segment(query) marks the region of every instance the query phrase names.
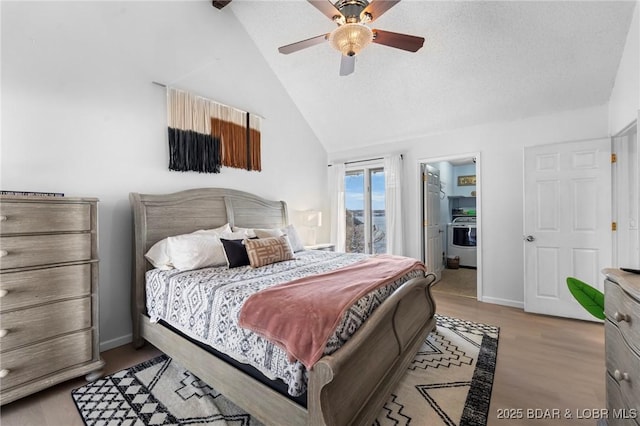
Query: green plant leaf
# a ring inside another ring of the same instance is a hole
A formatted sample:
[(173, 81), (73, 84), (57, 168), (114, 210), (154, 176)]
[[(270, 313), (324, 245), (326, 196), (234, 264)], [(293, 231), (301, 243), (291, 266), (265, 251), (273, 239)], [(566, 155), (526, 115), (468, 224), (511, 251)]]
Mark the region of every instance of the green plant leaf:
[(591, 314), (595, 317), (601, 319), (605, 319), (604, 308), (604, 295), (602, 292), (586, 283), (573, 277), (568, 277), (566, 280), (569, 289), (574, 298)]

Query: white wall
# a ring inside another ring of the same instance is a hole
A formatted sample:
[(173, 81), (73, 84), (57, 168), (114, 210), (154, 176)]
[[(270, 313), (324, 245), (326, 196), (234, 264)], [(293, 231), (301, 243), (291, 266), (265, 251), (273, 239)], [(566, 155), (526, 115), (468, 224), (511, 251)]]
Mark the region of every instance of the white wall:
[(427, 135), (393, 143), (374, 146), (364, 149), (330, 154), (330, 161), (337, 161), (383, 155), (388, 152), (404, 152), (406, 189), (405, 193), (405, 251), (410, 256), (420, 258), (420, 195), (419, 163), (434, 158), (448, 157), (476, 152), (480, 153), (477, 165), (477, 173), (481, 178), (478, 183), (478, 191), (481, 195), (479, 208), (481, 227), (479, 236), (482, 240), (482, 300), (514, 306), (523, 306), (524, 297), (523, 280), (523, 176), (522, 167), (524, 147), (559, 142), (580, 140), (608, 136), (607, 105), (508, 122), (486, 124), (433, 135)]
[[(69, 196), (99, 197), (100, 301), (100, 325), (102, 349), (126, 343), (130, 337), (129, 291), (132, 230), (128, 192), (165, 193), (195, 187), (228, 187), (252, 192), (268, 198), (286, 200), (291, 209), (326, 209), (326, 153), (231, 11), (214, 9), (208, 1), (164, 2), (10, 2), (2, 1), (2, 75), (1, 189), (62, 192)], [(165, 91), (150, 81), (165, 82), (233, 106), (263, 115), (262, 150), (262, 173), (223, 168), (221, 174), (169, 172), (166, 133)]]
[(634, 12), (622, 57), (619, 64), (615, 82), (612, 91), (609, 104), (609, 130), (611, 135), (615, 135), (621, 131), (633, 121), (639, 119), (640, 109), (640, 19), (640, 1), (636, 1)]

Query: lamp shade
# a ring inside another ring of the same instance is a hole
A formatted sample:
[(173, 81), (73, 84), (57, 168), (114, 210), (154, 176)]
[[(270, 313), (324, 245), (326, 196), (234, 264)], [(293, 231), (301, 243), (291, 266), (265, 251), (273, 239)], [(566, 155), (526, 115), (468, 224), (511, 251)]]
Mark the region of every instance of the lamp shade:
[(298, 234), (304, 245), (315, 245), (317, 242), (317, 235), (322, 225), (322, 212), (318, 210), (290, 210), (290, 216)]
[(373, 41), (373, 33), (371, 29), (365, 25), (360, 23), (347, 23), (335, 29), (329, 36), (329, 41), (334, 48), (346, 56), (352, 56), (358, 53), (369, 44)]

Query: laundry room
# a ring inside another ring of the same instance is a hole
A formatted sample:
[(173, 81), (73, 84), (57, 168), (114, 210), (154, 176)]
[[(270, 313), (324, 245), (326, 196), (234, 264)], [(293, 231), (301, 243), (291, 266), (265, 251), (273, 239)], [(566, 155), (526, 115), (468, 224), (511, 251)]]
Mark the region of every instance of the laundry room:
[(477, 175), (476, 156), (468, 156), (427, 163), (429, 166), (439, 171), (440, 191), (439, 197), (440, 213), (439, 221), (442, 252), (442, 262), (443, 266), (440, 283), (436, 286), (437, 290), (450, 292), (461, 295), (475, 298), (477, 294), (477, 277), (478, 259), (477, 250), (479, 233), (477, 229), (477, 202), (478, 188), (476, 183)]
[(476, 180), (475, 163), (470, 164), (463, 164), (452, 167), (453, 172), (452, 181), (452, 193), (447, 195), (448, 203), (442, 203), (449, 206), (447, 218), (446, 247), (446, 252), (447, 265), (455, 266), (457, 258), (459, 266), (464, 267), (477, 268), (477, 262), (476, 249), (477, 243), (476, 220)]

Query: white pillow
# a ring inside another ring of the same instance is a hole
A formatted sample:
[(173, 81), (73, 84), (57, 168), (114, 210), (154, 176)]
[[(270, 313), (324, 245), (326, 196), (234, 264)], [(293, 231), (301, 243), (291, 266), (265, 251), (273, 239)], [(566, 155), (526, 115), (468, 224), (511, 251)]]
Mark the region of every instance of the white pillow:
[(290, 224), (285, 227), (281, 228), (283, 233), (288, 236), (291, 247), (294, 253), (300, 251), (304, 250), (304, 245), (294, 225)]
[(166, 238), (156, 243), (149, 249), (145, 255), (145, 257), (154, 267), (158, 269), (165, 270), (173, 269), (173, 265), (170, 257), (168, 251), (168, 242)]
[(256, 236), (260, 239), (276, 237), (280, 237), (280, 236), (284, 235), (284, 233), (282, 229), (278, 228), (273, 228), (271, 229), (254, 229), (253, 231), (255, 235)]
[[(155, 243), (145, 254), (145, 258), (156, 268), (163, 270), (173, 269), (175, 267), (169, 245), (169, 238), (176, 238), (174, 237), (169, 237)], [(224, 233), (228, 233), (232, 230), (228, 223), (217, 228), (204, 230), (199, 230), (189, 234), (184, 234), (182, 235), (205, 234), (216, 236)]]
[(218, 236), (207, 233), (193, 233), (168, 238), (168, 246), (171, 259), (173, 266), (179, 270), (191, 270), (205, 267), (226, 265), (226, 260), (223, 246)]
[[(219, 235), (221, 239), (222, 238), (229, 240), (242, 240), (248, 238), (247, 234), (245, 230), (237, 230), (239, 231), (229, 232), (225, 232)], [(255, 237), (255, 235), (252, 236)]]
[(248, 228), (236, 227), (234, 226), (232, 230), (234, 234), (235, 233), (240, 233), (240, 232), (244, 233), (244, 237), (249, 238), (257, 237), (256, 236), (253, 228)]
[(278, 237), (285, 235), (288, 237), (291, 247), (294, 253), (300, 251), (304, 250), (304, 245), (295, 228), (292, 224), (286, 226), (281, 228), (261, 229), (254, 229), (253, 231), (255, 235), (259, 238), (263, 238)]
[(230, 225), (228, 223), (224, 225), (217, 228), (202, 230), (195, 231), (195, 233), (208, 233), (212, 234), (217, 235), (219, 236), (220, 234), (225, 233), (232, 232), (231, 229)]

